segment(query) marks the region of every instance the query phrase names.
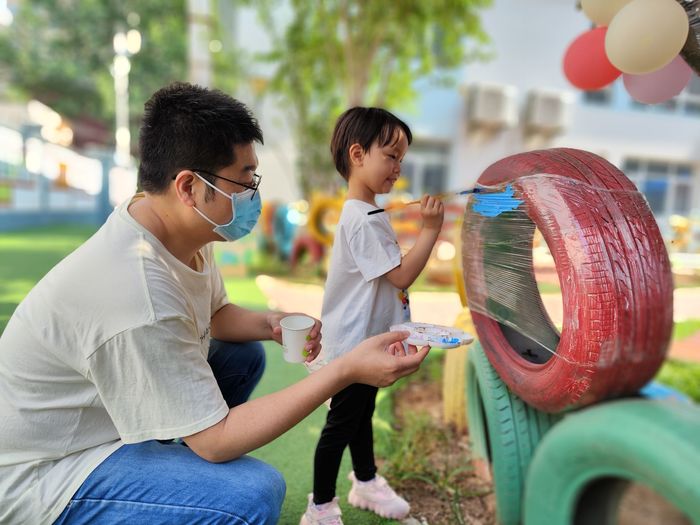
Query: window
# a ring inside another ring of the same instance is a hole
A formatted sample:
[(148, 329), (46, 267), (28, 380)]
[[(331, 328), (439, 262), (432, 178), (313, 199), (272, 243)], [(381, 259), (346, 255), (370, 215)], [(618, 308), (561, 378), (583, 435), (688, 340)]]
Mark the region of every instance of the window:
[(414, 143), (409, 149), (401, 168), (402, 177), (406, 182), (405, 191), (418, 198), (425, 193), (434, 194), (443, 192), (447, 190), (448, 162), (448, 150), (446, 145), (423, 145)]
[(2, 144), (2, 148), (0, 148), (0, 179), (9, 179), (16, 180), (26, 176), (22, 166), (23, 162), (23, 138), (20, 132), (4, 127), (0, 127), (0, 144)]
[(686, 113), (698, 116), (700, 116), (700, 76), (693, 74), (690, 82), (683, 92), (676, 97)]
[(690, 215), (693, 205), (693, 170), (690, 164), (659, 161), (650, 161), (639, 159), (627, 159), (622, 168), (625, 173), (635, 184), (645, 196), (654, 215), (669, 215), (673, 214)]
[(424, 192), (432, 195), (444, 192), (446, 189), (446, 182), (447, 166), (444, 164), (427, 164), (424, 169), (423, 184)]
[(612, 88), (613, 87), (609, 86), (603, 89), (591, 91), (583, 91), (583, 98), (586, 103), (594, 105), (610, 105), (612, 98)]

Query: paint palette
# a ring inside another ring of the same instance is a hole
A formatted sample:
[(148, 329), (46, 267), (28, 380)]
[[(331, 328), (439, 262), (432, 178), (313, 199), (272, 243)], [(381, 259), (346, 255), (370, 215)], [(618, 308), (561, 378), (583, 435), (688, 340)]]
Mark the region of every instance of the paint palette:
[(419, 346), (429, 346), (439, 348), (453, 348), (471, 343), (474, 339), (472, 335), (457, 328), (425, 323), (407, 322), (400, 324), (394, 325), (390, 327), (390, 331), (409, 331), (411, 335), (405, 340), (409, 344)]

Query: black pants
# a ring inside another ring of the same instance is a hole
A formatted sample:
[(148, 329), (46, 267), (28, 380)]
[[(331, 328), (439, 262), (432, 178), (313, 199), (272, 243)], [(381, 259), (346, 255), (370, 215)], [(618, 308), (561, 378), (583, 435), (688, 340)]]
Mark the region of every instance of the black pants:
[(368, 481), (374, 478), (377, 470), (374, 460), (372, 422), (372, 417), (375, 407), (375, 401), (378, 389), (364, 384), (353, 384), (336, 394), (332, 399), (326, 422), (316, 449), (314, 463), (314, 504), (321, 504), (331, 501), (336, 493), (336, 482), (344, 449), (349, 445), (355, 477), (361, 481)]

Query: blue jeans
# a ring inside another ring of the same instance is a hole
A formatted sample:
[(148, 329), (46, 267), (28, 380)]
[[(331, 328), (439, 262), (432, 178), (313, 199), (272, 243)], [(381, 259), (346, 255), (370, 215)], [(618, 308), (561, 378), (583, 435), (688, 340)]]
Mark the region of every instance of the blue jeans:
[[(110, 524), (116, 523), (135, 524), (274, 524), (278, 520), (286, 489), (282, 475), (271, 466), (247, 456), (225, 463), (211, 463), (199, 457), (187, 447), (175, 442), (149, 441), (122, 446), (95, 469), (78, 490), (57, 520), (55, 525)], [(245, 402), (262, 376), (265, 364), (265, 355), (261, 343), (235, 344), (212, 340), (209, 353), (209, 362), (226, 401), (230, 407)]]

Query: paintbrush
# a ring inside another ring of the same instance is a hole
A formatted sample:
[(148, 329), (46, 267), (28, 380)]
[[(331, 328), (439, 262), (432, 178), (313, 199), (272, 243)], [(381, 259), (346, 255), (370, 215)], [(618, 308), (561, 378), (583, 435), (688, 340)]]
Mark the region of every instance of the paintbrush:
[[(372, 215), (383, 212), (391, 211), (403, 208), (410, 205), (420, 204), (421, 200), (416, 200), (408, 202), (402, 202), (390, 204), (383, 208), (379, 208), (368, 212), (368, 215)], [(479, 193), (484, 189), (476, 187), (457, 192), (446, 192), (435, 195), (435, 197), (443, 200), (453, 198), (457, 196)]]

